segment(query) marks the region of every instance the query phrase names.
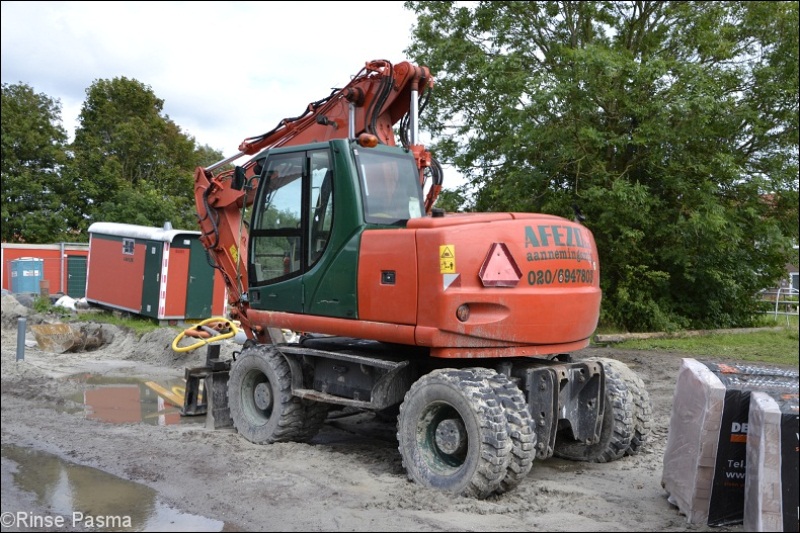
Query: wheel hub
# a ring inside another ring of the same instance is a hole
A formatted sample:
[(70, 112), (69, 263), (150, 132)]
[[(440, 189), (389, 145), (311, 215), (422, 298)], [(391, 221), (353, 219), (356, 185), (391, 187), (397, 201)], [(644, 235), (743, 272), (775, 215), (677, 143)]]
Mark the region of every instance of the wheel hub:
[(466, 429), (461, 419), (445, 419), (440, 422), (436, 428), (435, 435), (435, 441), (437, 448), (447, 455), (454, 455), (464, 451), (467, 447), (468, 441)]
[(272, 402), (272, 396), (271, 389), (268, 383), (259, 383), (254, 390), (254, 402), (257, 408), (264, 411), (268, 410), (271, 406)]

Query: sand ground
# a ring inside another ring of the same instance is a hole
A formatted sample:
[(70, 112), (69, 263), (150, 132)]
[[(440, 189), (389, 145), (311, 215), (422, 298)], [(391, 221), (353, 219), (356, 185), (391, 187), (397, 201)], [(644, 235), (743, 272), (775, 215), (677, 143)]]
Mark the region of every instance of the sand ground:
[[(598, 356), (618, 358), (639, 373), (648, 388), (654, 407), (653, 431), (643, 453), (606, 464), (581, 463), (552, 458), (535, 462), (531, 472), (515, 491), (479, 502), (422, 488), (407, 479), (398, 450), (394, 424), (365, 413), (329, 419), (311, 443), (251, 444), (232, 430), (214, 430), (201, 423), (178, 423), (174, 408), (169, 416), (153, 415), (165, 425), (148, 420), (108, 423), (86, 404), (87, 392), (116, 381), (181, 380), (185, 367), (199, 366), (205, 357), (204, 349), (177, 355), (170, 346), (179, 330), (164, 328), (140, 338), (113, 326), (94, 326), (106, 342), (99, 350), (61, 354), (44, 351), (33, 341), (29, 326), (47, 318), (32, 315), (12, 298), (2, 297), (2, 505), (4, 531), (38, 530), (18, 523), (6, 523), (5, 513), (31, 512), (48, 515), (61, 512), (45, 489), (20, 482), (20, 449), (44, 453), (66, 463), (91, 467), (148, 488), (162, 504), (177, 512), (209, 519), (196, 528), (256, 531), (742, 531), (741, 526), (716, 528), (688, 524), (685, 517), (668, 501), (661, 480), (675, 380), (684, 354), (589, 348), (573, 354), (576, 358)], [(16, 361), (18, 317), (27, 314), (28, 330), (24, 361)], [(91, 483), (97, 492), (110, 491), (99, 478)], [(194, 527), (179, 521), (166, 524), (174, 530)], [(145, 530), (149, 526), (135, 521), (128, 529)], [(239, 347), (232, 344), (223, 346), (223, 357)], [(60, 530), (89, 528), (68, 524)], [(86, 376), (102, 376), (94, 384)]]

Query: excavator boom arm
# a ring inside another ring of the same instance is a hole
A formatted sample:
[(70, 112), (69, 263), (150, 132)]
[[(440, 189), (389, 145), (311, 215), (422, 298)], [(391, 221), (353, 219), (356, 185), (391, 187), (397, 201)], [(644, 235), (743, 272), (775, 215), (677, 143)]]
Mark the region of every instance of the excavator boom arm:
[(441, 188), (441, 167), (418, 140), (418, 113), (429, 95), (434, 81), (428, 69), (405, 62), (394, 65), (384, 59), (366, 62), (363, 69), (343, 88), (334, 90), (326, 98), (310, 103), (300, 116), (282, 119), (275, 128), (262, 134), (244, 139), (239, 146), (239, 153), (206, 168), (198, 167), (195, 172), (195, 197), (202, 242), (208, 251), (212, 262), (222, 273), (228, 288), (228, 301), (235, 308), (245, 330), (250, 333), (251, 328), (246, 319), (248, 281), (247, 272), (247, 254), (248, 234), (242, 216), (245, 208), (251, 205), (260, 168), (255, 157), (240, 167), (214, 172), (246, 156), (254, 156), (265, 149), (327, 141), (342, 138), (356, 139), (364, 135), (374, 136), (377, 142), (392, 146), (398, 145), (393, 128), (399, 123), (400, 144), (413, 153), (419, 170), (420, 185), (424, 187), (429, 176), (431, 181), (424, 207), (429, 213)]
[(335, 90), (327, 98), (311, 103), (300, 117), (282, 120), (276, 128), (259, 136), (245, 139), (238, 148), (242, 153), (252, 155), (266, 148), (330, 140), (334, 138), (354, 138), (364, 132), (376, 135), (383, 144), (396, 145), (392, 127), (408, 113), (413, 92), (421, 95), (433, 84), (428, 68), (415, 66), (407, 62), (394, 65), (382, 60), (369, 62), (344, 88)]

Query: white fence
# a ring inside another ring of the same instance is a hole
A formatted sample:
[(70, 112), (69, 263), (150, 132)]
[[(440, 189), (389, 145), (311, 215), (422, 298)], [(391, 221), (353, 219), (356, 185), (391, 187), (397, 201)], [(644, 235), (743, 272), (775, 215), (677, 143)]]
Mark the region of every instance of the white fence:
[(785, 316), (788, 325), (790, 316), (798, 316), (800, 305), (800, 291), (792, 287), (781, 287), (773, 289), (766, 289), (760, 292), (761, 300), (770, 306), (763, 311), (767, 314), (772, 315), (777, 322), (779, 316)]

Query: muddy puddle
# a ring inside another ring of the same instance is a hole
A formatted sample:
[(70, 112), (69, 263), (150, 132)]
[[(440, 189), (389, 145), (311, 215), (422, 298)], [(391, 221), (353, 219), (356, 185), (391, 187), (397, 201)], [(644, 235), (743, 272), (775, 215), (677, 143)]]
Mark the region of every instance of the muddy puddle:
[(22, 491), (34, 495), (39, 508), (47, 510), (41, 513), (3, 508), (3, 527), (19, 531), (42, 530), (68, 530), (81, 531), (102, 530), (125, 531), (223, 531), (224, 522), (197, 515), (182, 512), (161, 502), (156, 491), (147, 486), (117, 477), (101, 470), (64, 461), (55, 455), (15, 446), (2, 445), (2, 458), (17, 464), (12, 478), (14, 487), (4, 487), (4, 491)]
[(203, 424), (206, 416), (182, 416), (181, 412), (184, 403), (185, 387), (185, 379), (163, 380), (147, 380), (136, 378), (115, 378), (91, 374), (79, 374), (67, 378), (83, 385), (83, 392), (74, 394), (70, 399), (77, 404), (82, 404), (86, 418), (117, 424), (143, 423), (161, 426), (177, 424)]

